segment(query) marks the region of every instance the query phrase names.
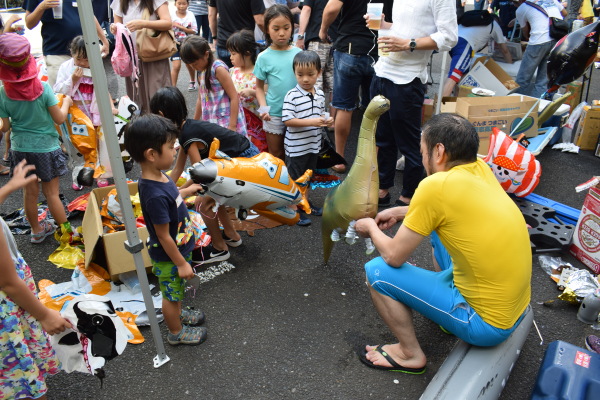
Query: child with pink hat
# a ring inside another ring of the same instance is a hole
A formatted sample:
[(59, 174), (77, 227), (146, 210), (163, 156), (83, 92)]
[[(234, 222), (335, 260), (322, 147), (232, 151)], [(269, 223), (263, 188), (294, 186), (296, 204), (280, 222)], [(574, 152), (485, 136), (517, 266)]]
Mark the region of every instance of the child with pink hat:
[[(26, 38), (14, 33), (0, 34), (0, 79), (5, 84), (0, 89), (0, 116), (2, 123), (0, 129), (3, 133), (12, 129), (11, 136), (10, 164), (12, 170), (22, 159), (35, 167), (35, 173), (41, 182), (42, 191), (47, 201), (49, 209), (56, 223), (60, 225), (62, 231), (70, 232), (71, 228), (62, 203), (59, 197), (59, 177), (67, 173), (67, 157), (61, 150), (58, 133), (53, 124), (63, 124), (72, 101), (70, 97), (66, 97), (61, 108), (51, 87), (45, 82), (39, 81), (35, 60), (30, 51), (30, 44)], [(39, 183), (35, 180), (28, 183), (24, 189), (24, 205), (25, 213), (31, 227), (31, 243), (41, 243), (56, 230), (55, 226), (46, 220), (38, 221), (38, 211), (37, 206), (39, 191)]]

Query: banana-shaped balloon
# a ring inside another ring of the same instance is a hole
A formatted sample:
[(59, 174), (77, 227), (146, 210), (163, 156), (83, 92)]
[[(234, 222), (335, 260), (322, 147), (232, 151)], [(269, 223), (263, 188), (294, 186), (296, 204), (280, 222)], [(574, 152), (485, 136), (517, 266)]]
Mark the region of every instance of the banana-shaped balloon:
[(331, 236), (334, 231), (337, 233), (346, 231), (351, 221), (366, 217), (373, 217), (377, 214), (379, 182), (375, 135), (378, 118), (390, 108), (389, 100), (382, 96), (378, 95), (371, 100), (364, 114), (359, 134), (356, 158), (346, 178), (341, 184), (330, 191), (324, 202), (322, 224), (322, 236), (324, 261), (327, 263), (333, 247), (333, 242)]

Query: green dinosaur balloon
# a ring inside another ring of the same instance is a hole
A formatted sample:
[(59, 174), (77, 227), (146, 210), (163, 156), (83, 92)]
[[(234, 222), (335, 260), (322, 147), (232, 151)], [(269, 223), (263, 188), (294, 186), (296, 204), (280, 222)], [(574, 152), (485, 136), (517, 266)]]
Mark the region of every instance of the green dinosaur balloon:
[(359, 134), (356, 158), (346, 178), (341, 184), (330, 191), (324, 202), (322, 222), (322, 235), (324, 262), (328, 262), (334, 243), (331, 238), (332, 231), (345, 232), (351, 221), (366, 217), (375, 217), (378, 207), (378, 200), (379, 180), (375, 136), (377, 121), (382, 114), (389, 110), (390, 106), (389, 100), (382, 96), (376, 96), (370, 102), (364, 114)]

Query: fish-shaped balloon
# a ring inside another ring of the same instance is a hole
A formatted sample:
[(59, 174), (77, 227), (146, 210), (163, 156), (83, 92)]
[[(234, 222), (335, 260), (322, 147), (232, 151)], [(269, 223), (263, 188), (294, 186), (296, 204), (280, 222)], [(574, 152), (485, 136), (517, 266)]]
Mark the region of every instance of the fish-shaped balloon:
[(591, 64), (595, 59), (598, 48), (598, 43), (600, 31), (599, 25), (600, 21), (591, 24), (577, 30), (569, 34), (557, 42), (550, 54), (547, 64), (548, 86), (548, 92), (551, 93), (557, 90), (561, 85), (569, 83), (579, 78)]
[(332, 233), (347, 232), (350, 222), (366, 217), (373, 217), (377, 214), (378, 204), (379, 181), (375, 135), (378, 118), (390, 108), (389, 100), (382, 96), (378, 95), (371, 100), (363, 116), (358, 139), (357, 153), (353, 164), (346, 178), (341, 184), (330, 191), (324, 202), (322, 224), (322, 239), (324, 254), (324, 260), (326, 264), (330, 256), (334, 243), (331, 237)]

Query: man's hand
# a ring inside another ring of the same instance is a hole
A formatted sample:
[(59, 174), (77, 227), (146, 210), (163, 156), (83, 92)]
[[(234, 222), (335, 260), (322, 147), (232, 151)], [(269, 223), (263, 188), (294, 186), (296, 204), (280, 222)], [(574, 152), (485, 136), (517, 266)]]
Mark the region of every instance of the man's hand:
[(44, 0), (41, 4), (41, 5), (44, 9), (48, 9), (57, 7), (61, 5), (62, 4), (62, 0)]
[(356, 221), (356, 222), (354, 227), (356, 232), (356, 233), (362, 237), (368, 238), (372, 235), (370, 235), (370, 231), (372, 228), (376, 228), (376, 224), (373, 218), (363, 218)]
[(408, 207), (392, 207), (394, 208), (389, 208), (382, 211), (377, 214), (374, 221), (381, 230), (385, 230), (389, 229), (399, 222), (403, 220), (408, 210)]

